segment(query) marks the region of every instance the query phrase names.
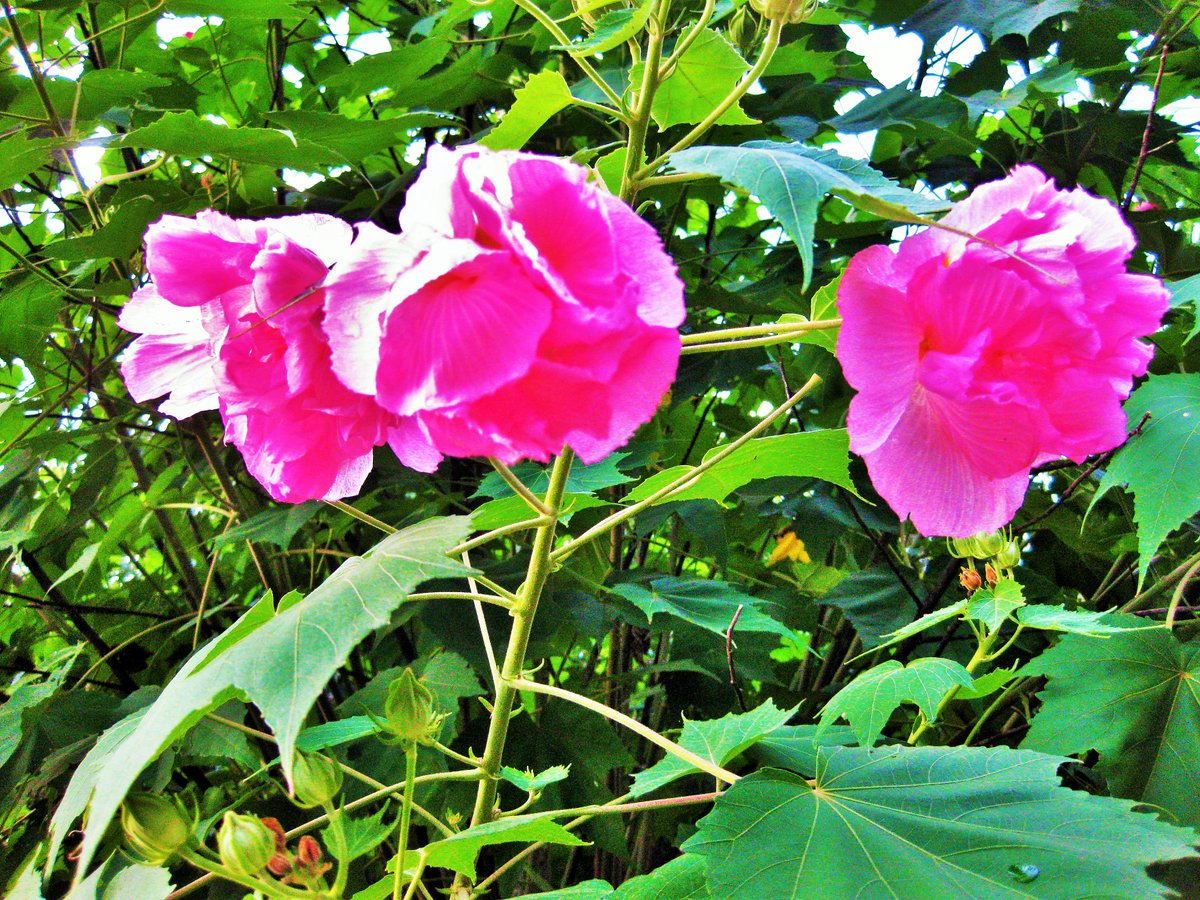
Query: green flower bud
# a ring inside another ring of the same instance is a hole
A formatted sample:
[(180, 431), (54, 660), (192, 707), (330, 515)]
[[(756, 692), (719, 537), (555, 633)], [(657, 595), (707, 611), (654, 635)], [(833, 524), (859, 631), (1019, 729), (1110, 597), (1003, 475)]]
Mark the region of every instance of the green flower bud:
[(307, 754), (297, 751), (293, 762), (292, 773), (293, 801), (302, 808), (309, 808), (322, 805), (330, 801), (341, 789), (343, 778), (342, 770), (334, 760), (322, 754)]
[(796, 24), (807, 20), (819, 6), (819, 0), (750, 0), (750, 5), (761, 15), (765, 18), (772, 21), (781, 21), (787, 24)]
[(1020, 543), (1014, 540), (1011, 540), (1006, 542), (999, 552), (996, 553), (994, 558), (997, 566), (1001, 568), (1012, 568), (1018, 565), (1021, 559), (1022, 552)]
[(126, 797), (121, 807), (120, 818), (126, 846), (147, 863), (154, 865), (164, 863), (191, 842), (195, 823), (186, 816), (178, 803), (165, 797), (145, 792), (133, 792)]
[(390, 683), (385, 707), (386, 729), (401, 742), (422, 743), (436, 738), (444, 716), (435, 712), (433, 694), (414, 674), (410, 668), (406, 668), (401, 675)]
[(258, 817), (241, 815), (230, 811), (225, 813), (217, 838), (218, 851), (223, 864), (240, 875), (253, 876), (261, 872), (276, 853), (276, 842), (274, 833)]
[(986, 559), (994, 557), (1004, 548), (1006, 540), (1003, 534), (999, 532), (977, 534), (972, 538), (978, 549), (977, 559)]

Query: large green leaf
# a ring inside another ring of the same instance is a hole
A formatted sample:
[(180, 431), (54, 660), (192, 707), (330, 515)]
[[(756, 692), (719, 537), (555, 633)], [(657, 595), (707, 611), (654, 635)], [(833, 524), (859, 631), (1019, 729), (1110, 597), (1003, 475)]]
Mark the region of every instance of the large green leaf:
[(304, 171), (312, 171), (345, 163), (346, 159), (337, 151), (289, 131), (265, 128), (226, 126), (201, 118), (191, 111), (166, 113), (158, 121), (126, 134), (122, 144), (127, 147), (150, 148), (193, 159), (201, 159), (206, 156), (229, 158), (241, 162), (277, 167), (284, 166)]
[(650, 624), (654, 625), (656, 617), (663, 615), (671, 616), (723, 636), (728, 630), (738, 607), (743, 607), (736, 626), (739, 632), (773, 633), (785, 637), (793, 637), (792, 630), (762, 610), (769, 607), (765, 601), (746, 594), (727, 582), (705, 579), (665, 577), (652, 580), (648, 586), (637, 583), (615, 584), (611, 592), (626, 599), (643, 613)]
[(1143, 425), (1141, 434), (1130, 440), (1115, 456), (1106, 470), (1092, 505), (1110, 488), (1125, 483), (1134, 495), (1135, 519), (1137, 523), (1140, 579), (1144, 578), (1153, 555), (1169, 533), (1200, 508), (1200, 480), (1195, 477), (1200, 468), (1200, 374), (1172, 374), (1151, 377), (1135, 391), (1125, 406), (1130, 429), (1136, 427), (1148, 412), (1151, 418)]
[[(679, 745), (718, 765), (724, 765), (761, 739), (783, 726), (794, 713), (796, 709), (778, 709), (770, 699), (748, 713), (727, 715), (719, 719), (706, 721), (685, 720)], [(700, 771), (689, 763), (669, 754), (654, 765), (636, 775), (630, 793), (634, 796), (644, 795), (687, 775)]]
[(515, 92), (513, 104), (496, 127), (478, 143), (493, 150), (512, 149), (519, 150), (550, 118), (573, 102), (568, 83), (558, 71), (542, 71), (531, 76), (524, 86)]
[[(853, 491), (854, 486), (849, 474), (848, 436), (844, 429), (792, 433), (751, 440), (706, 471), (690, 484), (657, 500), (654, 504), (699, 499), (725, 500), (732, 492), (754, 480), (784, 476), (820, 478)], [(625, 499), (631, 503), (645, 499), (672, 482), (694, 471), (696, 466), (676, 466), (655, 474), (631, 490)], [(717, 447), (708, 451), (704, 458), (709, 459), (725, 448)]]
[(883, 643), (888, 635), (909, 624), (917, 613), (916, 606), (894, 572), (881, 568), (853, 572), (820, 597), (817, 602), (838, 607), (851, 622), (866, 648), (870, 649)]
[(588, 38), (565, 45), (556, 45), (556, 49), (568, 50), (572, 55), (584, 57), (606, 52), (628, 41), (640, 32), (647, 22), (654, 7), (652, 0), (642, 0), (637, 5), (606, 12), (596, 21), (593, 32)]
[(1102, 640), (1071, 635), (1026, 665), (1020, 674), (1047, 676), (1047, 687), (1038, 695), (1042, 703), (1022, 746), (1047, 752), (1069, 754), (1095, 750), (1101, 755), (1097, 766), (1115, 795), (1146, 802), (1167, 810), (1180, 821), (1200, 828), (1200, 687), (1200, 642), (1180, 643), (1165, 629), (1125, 631)]
[(966, 609), (966, 618), (982, 622), (991, 631), (998, 629), (1015, 612), (1026, 604), (1021, 585), (1015, 581), (1006, 579), (998, 582), (994, 588), (981, 588), (972, 595)]
[(234, 697), (243, 697), (256, 704), (277, 738), (281, 762), (289, 774), (297, 738), (313, 703), (352, 649), (370, 632), (389, 623), (391, 614), (418, 584), (433, 577), (462, 576), (472, 570), (444, 555), (469, 532), (468, 518), (456, 517), (425, 521), (387, 537), (363, 557), (351, 558), (306, 598), (284, 597), (276, 610), (267, 597), (186, 663), (137, 723), (93, 770), (77, 775), (90, 790), (85, 835), (80, 851), (79, 871), (86, 871), (107, 826), (140, 772), (209, 710)]
[(905, 21), (905, 29), (919, 32), (929, 41), (930, 45), (956, 26), (975, 31), (989, 39), (997, 39), (1012, 34), (1028, 37), (1033, 29), (1049, 18), (1077, 10), (1082, 0), (931, 0)]
[(873, 213), (886, 213), (903, 221), (919, 221), (909, 214), (923, 214), (947, 208), (942, 201), (921, 196), (901, 187), (860, 160), (844, 157), (833, 151), (816, 149), (799, 144), (768, 141), (754, 141), (735, 147), (704, 146), (690, 148), (672, 155), (671, 166), (676, 171), (716, 175), (758, 197), (794, 241), (801, 256), (806, 282), (812, 273), (814, 230), (820, 204), (830, 192)]
[(428, 112), (404, 114), (386, 119), (352, 119), (342, 115), (311, 110), (283, 110), (269, 113), (268, 118), (272, 126), (285, 129), (294, 135), (316, 143), (337, 153), (346, 163), (358, 163), (371, 155), (407, 143), (410, 130), (431, 127), (447, 127), (456, 123), (454, 118), (444, 114)]
[(943, 696), (953, 687), (971, 687), (973, 678), (962, 665), (951, 660), (930, 657), (915, 660), (905, 665), (895, 660), (888, 660), (861, 673), (833, 697), (822, 711), (818, 734), (842, 717), (849, 723), (860, 745), (869, 747), (874, 745), (894, 711), (904, 702), (915, 703), (930, 722), (935, 719), (938, 705)]
[[(655, 94), (651, 112), (656, 123), (663, 129), (679, 124), (693, 124), (701, 121), (727, 96), (748, 68), (746, 61), (721, 33), (706, 29), (686, 50), (671, 73), (661, 84)], [(718, 124), (734, 125), (753, 124), (758, 121), (746, 115), (736, 103), (718, 119)]]
[(510, 817), (474, 826), (452, 836), (428, 844), (422, 851), (429, 866), (450, 869), (474, 879), (476, 875), (475, 862), (479, 852), (484, 847), (498, 844), (516, 842), (526, 843), (541, 842), (582, 847), (586, 842), (551, 820), (536, 814)]
[(821, 766), (812, 782), (788, 771), (763, 769), (733, 784), (720, 798), (682, 849), (706, 857), (708, 889), (716, 897), (826, 898), (956, 900), (963, 898), (1073, 900), (1102, 897), (1136, 900), (1162, 897), (1162, 888), (1144, 871), (1148, 863), (1191, 855), (1194, 834), (1132, 811), (1131, 802), (1092, 796), (1063, 787), (1057, 774), (1062, 758), (1010, 749), (901, 748), (819, 750)]

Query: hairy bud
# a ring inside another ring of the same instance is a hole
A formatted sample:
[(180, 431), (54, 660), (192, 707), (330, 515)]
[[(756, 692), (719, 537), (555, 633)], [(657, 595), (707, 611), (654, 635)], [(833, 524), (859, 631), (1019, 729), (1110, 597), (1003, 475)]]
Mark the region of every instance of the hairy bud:
[(750, 0), (750, 5), (761, 15), (765, 18), (772, 21), (780, 21), (786, 24), (797, 24), (809, 19), (819, 6), (818, 0)]
[(293, 801), (302, 808), (309, 808), (322, 805), (330, 801), (341, 789), (343, 777), (341, 769), (335, 761), (329, 757), (321, 754), (306, 754), (297, 750), (292, 770)]
[(186, 846), (192, 840), (194, 824), (185, 814), (177, 802), (159, 795), (143, 792), (134, 792), (127, 796), (121, 808), (120, 819), (126, 846), (146, 862), (152, 864), (163, 864)]
[(406, 668), (401, 675), (390, 684), (385, 709), (387, 730), (402, 743), (423, 743), (436, 738), (444, 717), (435, 711), (433, 693), (414, 674), (410, 668)]
[(223, 864), (240, 875), (256, 875), (264, 869), (276, 853), (276, 835), (261, 819), (229, 811), (225, 813), (217, 838), (218, 851)]

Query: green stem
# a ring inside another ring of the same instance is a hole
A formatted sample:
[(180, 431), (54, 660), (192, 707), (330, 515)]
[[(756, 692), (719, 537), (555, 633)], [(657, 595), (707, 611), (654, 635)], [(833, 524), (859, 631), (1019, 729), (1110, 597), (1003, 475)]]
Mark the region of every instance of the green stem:
[(649, 18), (647, 26), (650, 35), (647, 47), (642, 79), (637, 96), (637, 105), (632, 115), (626, 146), (626, 158), (619, 195), (621, 200), (631, 203), (638, 189), (635, 174), (640, 166), (644, 155), (653, 102), (659, 83), (659, 64), (665, 38), (665, 31), (657, 16), (658, 10)]
[(733, 340), (716, 341), (711, 343), (695, 343), (685, 344), (681, 350), (682, 355), (769, 346), (785, 343), (795, 343), (801, 335), (809, 332), (832, 329), (840, 326), (841, 319), (801, 323), (797, 323), (797, 327), (791, 328), (785, 331), (764, 336)]
[(414, 785), (415, 784), (418, 748), (414, 742), (405, 747), (406, 761), (406, 777), (401, 812), (401, 818), (398, 835), (398, 848), (395, 860), (395, 870), (392, 896), (393, 900), (400, 900), (404, 877), (406, 853), (412, 814)]
[(625, 106), (621, 99), (585, 58), (573, 54), (570, 49), (571, 40), (556, 22), (532, 0), (514, 0), (515, 4), (530, 15), (554, 37), (587, 76), (616, 108), (609, 113), (619, 118), (626, 118)]
[[(980, 637), (974, 654), (964, 667), (968, 673), (973, 674), (979, 667), (990, 659), (990, 652), (993, 646), (1000, 637), (1001, 629), (997, 628), (990, 633)], [(923, 719), (910, 735), (907, 742), (911, 745), (915, 745), (918, 740), (931, 726), (931, 722), (939, 721), (944, 710), (956, 697), (960, 689), (960, 685), (954, 685), (948, 689), (940, 701), (932, 719)]]
[(783, 24), (779, 19), (771, 22), (759, 57), (753, 66), (726, 97), (699, 123), (687, 134), (668, 150), (634, 173), (633, 179), (639, 179), (652, 175), (673, 154), (690, 146), (706, 133), (728, 110), (734, 106), (758, 79), (767, 68), (778, 46)]
[(536, 495), (523, 483), (509, 467), (497, 459), (489, 457), (488, 461), (506, 484), (536, 513), (541, 516), (549, 515), (549, 511)]
[[(479, 785), (471, 822), (472, 826), (493, 821), (498, 789), (498, 778), (511, 714), (518, 692), (514, 684), (521, 677), (533, 624), (541, 594), (552, 568), (551, 556), (556, 532), (557, 520), (574, 454), (566, 447), (554, 463), (543, 504), (552, 512), (536, 533), (525, 581), (519, 593), (519, 599), (511, 611), (514, 621), (498, 684), (484, 752), (480, 768), (484, 776)], [(466, 883), (461, 875), (455, 882), (457, 887)]]
[(799, 390), (742, 436), (674, 481), (640, 501), (607, 517), (551, 554), (552, 561), (559, 562), (572, 554), (585, 544), (607, 533), (617, 525), (635, 516), (644, 509), (662, 500), (673, 493), (691, 485), (706, 472), (764, 431), (787, 413), (821, 382), (821, 377), (813, 375)]
[(421, 881), (426, 865), (426, 858), (424, 852), (419, 852), (419, 860), (410, 885), (404, 896), (404, 900), (413, 900)]
[(718, 791), (699, 794), (664, 798), (620, 804), (599, 804), (549, 811), (541, 815), (546, 818), (560, 818), (568, 816), (589, 816), (619, 814), (627, 814), (655, 809), (692, 805), (713, 802), (722, 794)]
[(732, 784), (739, 780), (739, 776), (677, 744), (635, 719), (594, 700), (567, 690), (518, 677), (512, 683), (514, 687), (563, 699), (603, 716), (625, 727), (674, 756), (726, 783)]
[(411, 602), (431, 600), (457, 600), (480, 601), (485, 602), (505, 608), (511, 608), (512, 602), (502, 597), (481, 593), (447, 591), (445, 592), (432, 592), (411, 594), (406, 598), (407, 602)]
[(344, 813), (339, 809), (326, 802), (324, 808), (330, 823), (329, 829), (332, 843), (336, 844), (340, 852), (336, 854), (338, 861), (334, 881), (330, 892), (332, 896), (340, 898), (344, 891), (349, 875), (349, 865), (346, 859), (348, 854), (345, 836), (345, 826)]
[(549, 518), (543, 516), (499, 527), (460, 544), (448, 551), (447, 555), (457, 557), (461, 555), (500, 537), (526, 530), (545, 527)]
[(715, 0), (705, 0), (705, 5), (697, 22), (693, 24), (685, 34), (678, 39), (670, 56), (659, 67), (659, 81), (665, 80), (671, 73), (685, 52), (705, 30), (715, 11)]
[(684, 346), (753, 337), (838, 328), (843, 323), (840, 318), (797, 322), (779, 322), (693, 333), (682, 336), (681, 341)]
[(1007, 686), (980, 716), (968, 733), (963, 742), (963, 746), (969, 746), (992, 715), (1011, 697), (1028, 687), (1035, 680), (1030, 678), (1017, 678)]
[(326, 501), (326, 503), (354, 518), (389, 535), (397, 532), (396, 528), (358, 509), (350, 504), (340, 500)]
[(181, 851), (180, 857), (196, 867), (219, 877), (270, 897), (293, 898), (311, 898), (313, 894), (289, 886), (251, 876), (242, 875), (219, 862), (207, 858), (191, 850)]

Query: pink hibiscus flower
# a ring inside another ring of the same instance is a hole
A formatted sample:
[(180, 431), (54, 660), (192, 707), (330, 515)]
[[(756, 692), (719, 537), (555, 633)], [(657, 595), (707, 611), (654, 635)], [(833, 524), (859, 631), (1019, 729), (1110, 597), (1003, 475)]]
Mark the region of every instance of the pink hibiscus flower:
[(398, 452), (497, 457), (508, 464), (524, 458), (545, 460), (568, 444), (586, 463), (599, 460), (624, 443), (654, 413), (673, 379), (680, 351), (678, 328), (684, 317), (683, 287), (655, 232), (625, 204), (588, 181), (586, 169), (561, 160), (522, 153), (432, 147), (426, 169), (406, 195), (400, 243), (380, 230), (365, 228), (326, 286), (325, 326), (335, 371), (347, 388), (369, 395), (398, 416), (411, 418), (405, 436), (394, 443)]
[(321, 326), (324, 299), (322, 287), (332, 265), (349, 254), (355, 240), (353, 227), (331, 216), (311, 215), (243, 222), (207, 210), (190, 219), (168, 215), (150, 227), (146, 241), (146, 261), (153, 283), (137, 292), (118, 320), (122, 327), (141, 334), (127, 351), (120, 368), (133, 397), (140, 401), (169, 394), (160, 411), (181, 418), (205, 409), (219, 408), (226, 427), (226, 440), (242, 451), (250, 471), (276, 499), (292, 502), (321, 498), (334, 499), (357, 493), (371, 468), (373, 448), (404, 432), (403, 424), (371, 399), (344, 387), (333, 374)]
[(933, 228), (904, 240), (897, 251), (877, 245), (855, 255), (842, 278), (838, 296), (843, 323), (837, 351), (848, 381), (857, 391), (849, 412), (850, 448), (864, 457), (874, 486), (894, 510), (925, 534), (963, 537), (996, 529), (1011, 520), (1024, 499), (1030, 467), (1063, 455), (1077, 462), (1121, 444), (1127, 427), (1121, 405), (1152, 356), (1153, 348), (1139, 339), (1155, 332), (1168, 306), (1168, 294), (1157, 278), (1125, 271), (1136, 241), (1114, 205), (1079, 190), (1060, 191), (1037, 169), (1023, 165), (1005, 179), (982, 186), (944, 218), (941, 223), (980, 239)]

